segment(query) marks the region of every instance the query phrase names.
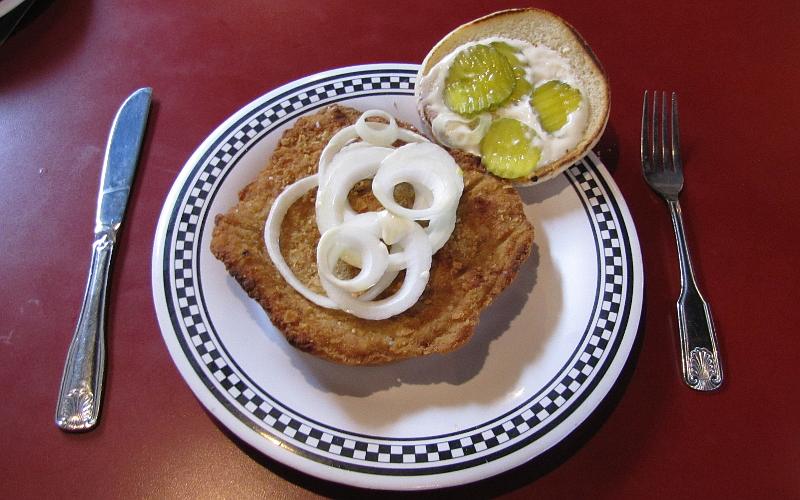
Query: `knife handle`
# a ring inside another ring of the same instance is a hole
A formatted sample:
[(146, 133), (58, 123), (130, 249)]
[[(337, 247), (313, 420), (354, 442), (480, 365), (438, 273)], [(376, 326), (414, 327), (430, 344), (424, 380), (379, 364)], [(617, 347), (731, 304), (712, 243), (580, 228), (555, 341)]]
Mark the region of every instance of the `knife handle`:
[(108, 279), (114, 242), (114, 235), (112, 231), (98, 233), (94, 243), (88, 280), (76, 328), (69, 348), (62, 378), (55, 416), (56, 425), (64, 431), (75, 432), (91, 430), (97, 424), (101, 401), (105, 363), (105, 315)]

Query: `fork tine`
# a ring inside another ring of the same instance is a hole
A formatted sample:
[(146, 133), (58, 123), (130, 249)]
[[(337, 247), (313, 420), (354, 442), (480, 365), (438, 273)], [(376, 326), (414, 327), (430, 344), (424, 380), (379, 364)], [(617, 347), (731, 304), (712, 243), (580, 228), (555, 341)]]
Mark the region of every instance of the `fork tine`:
[(673, 91), (671, 98), (671, 112), (672, 116), (671, 123), (671, 133), (672, 155), (672, 162), (674, 170), (678, 172), (682, 171), (682, 160), (680, 152), (679, 125), (679, 119), (677, 98), (677, 94)]
[(666, 170), (673, 170), (672, 166), (671, 157), (668, 153), (667, 128), (668, 124), (667, 115), (666, 92), (662, 91), (661, 94), (661, 115), (660, 128), (661, 156), (662, 168)]
[(648, 91), (645, 90), (643, 99), (642, 118), (641, 141), (641, 159), (643, 168), (646, 172), (652, 169), (651, 139), (651, 129), (649, 125), (650, 108), (648, 98)]
[(658, 110), (658, 91), (653, 91), (651, 122), (651, 153), (653, 160), (653, 168), (658, 171), (662, 169), (662, 158), (659, 154), (659, 148), (658, 141), (660, 136), (658, 132), (657, 124)]

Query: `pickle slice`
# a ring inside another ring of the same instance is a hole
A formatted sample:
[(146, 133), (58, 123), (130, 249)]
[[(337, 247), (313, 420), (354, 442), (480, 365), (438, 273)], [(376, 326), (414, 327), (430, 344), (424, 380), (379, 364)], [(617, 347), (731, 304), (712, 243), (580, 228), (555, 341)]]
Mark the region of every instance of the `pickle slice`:
[(536, 135), (533, 129), (517, 120), (510, 118), (500, 118), (493, 122), (481, 142), (480, 147), (483, 163), (489, 172), (500, 177), (512, 179), (529, 176), (538, 163), (541, 155), (541, 149), (533, 145), (531, 141)]
[(531, 102), (538, 115), (540, 123), (545, 131), (552, 133), (560, 129), (566, 124), (569, 114), (577, 110), (581, 102), (581, 95), (578, 90), (560, 81), (553, 80), (545, 83), (533, 90)]
[(458, 54), (452, 64), (445, 79), (444, 100), (448, 108), (461, 115), (469, 117), (486, 110), (495, 108), (508, 99), (514, 89), (515, 81), (514, 72), (507, 58), (497, 50), (487, 45), (479, 45), (469, 47)]
[(495, 41), (488, 44), (492, 47), (500, 52), (512, 61), (512, 66), (514, 61), (519, 62), (516, 56), (520, 52), (511, 45), (506, 42), (500, 41)]
[(526, 69), (525, 71), (526, 64), (519, 59), (520, 51), (505, 42), (500, 41), (490, 42), (490, 45), (507, 58), (512, 68), (515, 79), (515, 85), (508, 99), (511, 102), (517, 103), (524, 96), (528, 94), (532, 91), (532, 84), (527, 80)]

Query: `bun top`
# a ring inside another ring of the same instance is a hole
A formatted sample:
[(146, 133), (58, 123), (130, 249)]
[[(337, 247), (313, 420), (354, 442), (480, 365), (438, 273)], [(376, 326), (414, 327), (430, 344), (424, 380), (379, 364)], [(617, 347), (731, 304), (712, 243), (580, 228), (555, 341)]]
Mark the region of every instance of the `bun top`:
[(436, 44), (423, 60), (417, 79), (417, 99), (420, 104), (419, 110), (423, 123), (429, 128), (433, 117), (422, 103), (419, 84), (435, 65), (454, 51), (465, 44), (477, 42), (489, 38), (499, 37), (526, 42), (534, 46), (543, 46), (555, 51), (570, 64), (580, 85), (583, 97), (589, 102), (589, 112), (586, 125), (581, 140), (563, 156), (550, 162), (536, 167), (528, 179), (514, 179), (524, 181), (539, 182), (553, 177), (584, 156), (597, 143), (605, 128), (609, 116), (610, 95), (607, 76), (592, 50), (578, 32), (564, 20), (548, 11), (531, 8), (498, 11), (457, 27)]

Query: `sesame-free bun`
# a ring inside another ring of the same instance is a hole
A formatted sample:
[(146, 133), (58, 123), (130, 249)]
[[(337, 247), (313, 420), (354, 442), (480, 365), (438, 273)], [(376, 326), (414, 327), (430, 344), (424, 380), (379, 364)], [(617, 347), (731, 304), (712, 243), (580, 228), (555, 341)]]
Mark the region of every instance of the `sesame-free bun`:
[[(555, 50), (570, 63), (576, 74), (584, 97), (589, 102), (589, 115), (585, 131), (579, 143), (560, 158), (535, 168), (529, 179), (515, 179), (524, 182), (540, 182), (555, 176), (580, 159), (597, 143), (605, 128), (609, 113), (609, 87), (606, 75), (595, 55), (586, 42), (574, 28), (561, 18), (547, 11), (532, 8), (499, 11), (480, 18), (458, 27), (448, 34), (432, 48), (423, 61), (417, 77), (417, 83), (441, 60), (462, 45), (491, 37), (500, 37), (524, 41), (534, 45), (542, 45)], [(416, 88), (420, 117), (428, 130), (433, 119), (428, 108), (422, 104), (419, 84)]]

